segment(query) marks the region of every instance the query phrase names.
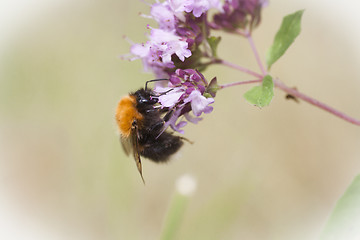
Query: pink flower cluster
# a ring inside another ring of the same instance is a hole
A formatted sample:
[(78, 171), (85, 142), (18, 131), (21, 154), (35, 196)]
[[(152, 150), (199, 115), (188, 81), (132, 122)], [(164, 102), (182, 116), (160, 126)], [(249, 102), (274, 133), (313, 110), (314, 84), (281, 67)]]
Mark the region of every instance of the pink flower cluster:
[(214, 15), (213, 20), (211, 27), (215, 29), (222, 29), (230, 32), (235, 31), (240, 28), (240, 29), (244, 29), (248, 27), (250, 31), (260, 23), (261, 11), (262, 8), (268, 5), (268, 0), (226, 0), (223, 7), (223, 11), (219, 13)]
[[(183, 133), (182, 127), (184, 127), (187, 123), (185, 120), (178, 121), (179, 117), (184, 116), (187, 121), (194, 123), (196, 123), (203, 118), (198, 117), (203, 113), (209, 113), (213, 110), (213, 106), (208, 106), (213, 103), (214, 99), (208, 94), (207, 89), (209, 85), (203, 75), (198, 71), (191, 69), (184, 69), (186, 70), (177, 69), (174, 74), (170, 77), (168, 87), (157, 86), (154, 91), (159, 93), (164, 92), (159, 97), (159, 102), (163, 108), (167, 108), (173, 112), (165, 127), (169, 126), (174, 130)], [(191, 110), (194, 116), (190, 115)], [(203, 95), (209, 95), (206, 97)]]
[(153, 71), (158, 78), (167, 77), (175, 71), (177, 61), (183, 62), (192, 55), (198, 46), (207, 36), (203, 36), (203, 32), (200, 26), (206, 17), (207, 11), (212, 8), (222, 10), (222, 3), (218, 0), (169, 0), (161, 3), (157, 2), (152, 5), (149, 17), (154, 19), (158, 24), (159, 28), (153, 28), (149, 27), (151, 31), (148, 37), (149, 39), (146, 43), (138, 44), (134, 44), (131, 48), (131, 52), (134, 56), (134, 59), (142, 59), (145, 71)]
[(145, 71), (153, 71), (158, 78), (169, 76), (164, 72), (164, 69), (170, 69), (175, 67), (174, 63), (172, 59), (173, 53), (182, 61), (191, 56), (191, 52), (188, 48), (188, 44), (183, 38), (178, 36), (172, 31), (168, 31), (161, 29), (152, 29), (151, 31), (150, 40), (144, 44), (134, 44), (131, 48), (131, 53), (138, 57), (142, 59)]
[[(141, 59), (145, 70), (154, 73), (157, 78), (169, 79), (168, 86), (164, 87), (157, 84), (154, 90), (159, 96), (160, 107), (172, 114), (164, 129), (169, 126), (179, 132), (184, 132), (181, 128), (185, 126), (188, 121), (195, 123), (202, 119), (198, 117), (203, 113), (210, 113), (213, 109), (212, 105), (217, 90), (215, 77), (209, 85), (199, 70), (203, 70), (212, 62), (216, 62), (216, 45), (221, 38), (210, 38), (211, 29), (234, 31), (238, 28), (245, 29), (254, 27), (260, 20), (260, 9), (268, 0), (225, 0), (224, 4), (219, 0), (166, 0), (162, 2), (157, 0), (151, 7), (150, 16), (146, 16), (155, 20), (159, 28), (148, 27), (150, 31), (147, 43), (133, 44), (131, 48), (132, 59)], [(212, 22), (208, 22), (208, 12), (211, 9), (215, 9)], [(187, 121), (178, 119), (183, 115)]]

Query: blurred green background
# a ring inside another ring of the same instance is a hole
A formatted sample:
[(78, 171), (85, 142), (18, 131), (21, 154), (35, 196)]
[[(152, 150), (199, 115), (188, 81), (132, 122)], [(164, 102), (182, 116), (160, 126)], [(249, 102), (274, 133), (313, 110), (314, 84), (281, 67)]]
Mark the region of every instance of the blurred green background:
[[(114, 110), (119, 99), (124, 95), (143, 86), (145, 81), (153, 78), (152, 74), (144, 73), (140, 61), (121, 61), (118, 56), (128, 53), (130, 45), (123, 38), (124, 34), (136, 42), (145, 42), (146, 23), (154, 24), (151, 20), (140, 17), (139, 12), (148, 14), (148, 6), (140, 1), (107, 0), (99, 1), (63, 2), (39, 12), (19, 25), (1, 46), (0, 85), (0, 180), (2, 209), (13, 209), (0, 218), (5, 223), (14, 211), (28, 221), (22, 226), (18, 220), (13, 221), (18, 230), (28, 229), (30, 222), (41, 229), (38, 233), (48, 231), (62, 239), (158, 239), (169, 204), (174, 192), (174, 181), (187, 172), (198, 180), (198, 189), (189, 202), (176, 239), (216, 240), (221, 239), (317, 239), (336, 201), (360, 169), (360, 128), (350, 124), (303, 102), (299, 104), (285, 100), (285, 94), (277, 89), (270, 107), (259, 109), (248, 104), (241, 95), (251, 86), (240, 86), (224, 90), (217, 95), (213, 112), (197, 125), (187, 125), (185, 136), (196, 143), (184, 145), (177, 159), (160, 166), (144, 159), (143, 170), (147, 185), (143, 185), (132, 158), (124, 155), (119, 143), (114, 118)], [(302, 23), (302, 33), (283, 58), (273, 66), (272, 74), (291, 86), (355, 117), (360, 118), (360, 47), (359, 17), (354, 14), (359, 4), (352, 0), (343, 1), (340, 7), (337, 1), (280, 1), (270, 1), (270, 6), (263, 11), (263, 23), (254, 33), (254, 39), (262, 57), (270, 45), (284, 15), (306, 8)], [(222, 33), (223, 40), (219, 47), (219, 55), (225, 59), (259, 71), (246, 40)], [(245, 75), (221, 66), (213, 66), (204, 73), (207, 78), (217, 77), (220, 83), (252, 79)]]

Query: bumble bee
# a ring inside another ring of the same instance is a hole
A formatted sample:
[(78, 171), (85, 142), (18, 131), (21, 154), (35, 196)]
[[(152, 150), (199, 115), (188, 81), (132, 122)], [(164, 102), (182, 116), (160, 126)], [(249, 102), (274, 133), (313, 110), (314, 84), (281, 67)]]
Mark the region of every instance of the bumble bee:
[(141, 156), (149, 159), (157, 163), (168, 161), (170, 156), (177, 152), (183, 144), (183, 138), (163, 130), (165, 122), (169, 120), (172, 114), (172, 110), (166, 109), (154, 108), (154, 105), (158, 103), (159, 99), (159, 95), (156, 95), (152, 90), (147, 88), (148, 82), (166, 80), (164, 79), (157, 79), (146, 82), (145, 89), (142, 88), (122, 98), (119, 102), (117, 106), (115, 117), (120, 134), (120, 140), (126, 154), (128, 155), (132, 152), (134, 158), (141, 177), (144, 183), (145, 183), (142, 173)]

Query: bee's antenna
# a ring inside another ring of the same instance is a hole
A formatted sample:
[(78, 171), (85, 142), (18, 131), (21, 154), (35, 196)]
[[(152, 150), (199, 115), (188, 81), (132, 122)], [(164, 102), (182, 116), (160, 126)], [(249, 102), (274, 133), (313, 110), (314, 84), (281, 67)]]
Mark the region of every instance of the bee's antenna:
[(145, 92), (147, 90), (147, 86), (149, 82), (165, 81), (169, 81), (169, 79), (156, 79), (152, 80), (146, 81), (145, 86)]
[(168, 90), (159, 94), (158, 96), (160, 96), (164, 95), (173, 90), (175, 89), (172, 88)]

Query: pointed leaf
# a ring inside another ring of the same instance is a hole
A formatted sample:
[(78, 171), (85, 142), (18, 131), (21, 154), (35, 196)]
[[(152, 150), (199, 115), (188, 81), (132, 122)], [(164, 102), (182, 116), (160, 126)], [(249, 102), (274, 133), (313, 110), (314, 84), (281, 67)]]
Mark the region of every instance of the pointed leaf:
[(267, 53), (266, 60), (268, 68), (269, 69), (271, 68), (272, 64), (276, 62), (286, 51), (294, 41), (296, 37), (300, 34), (301, 28), (301, 18), (304, 10), (300, 10), (284, 17), (280, 28), (275, 36), (274, 41)]
[(212, 96), (210, 97), (215, 97), (218, 90), (222, 89), (221, 88), (218, 84), (217, 82), (217, 78), (215, 76), (210, 82), (207, 88), (206, 87), (206, 92), (210, 94)]
[(211, 51), (213, 57), (217, 57), (217, 49), (219, 42), (220, 44), (221, 37), (216, 37), (212, 36), (208, 38), (207, 37), (207, 41), (210, 47)]
[(338, 240), (336, 239), (356, 240), (360, 239), (360, 178), (359, 174), (353, 181), (344, 194), (338, 201), (329, 219), (321, 236), (320, 240)]
[(269, 105), (274, 95), (273, 90), (274, 85), (272, 79), (273, 78), (269, 75), (268, 75), (263, 78), (262, 84), (263, 85), (254, 87), (245, 93), (244, 96), (247, 101), (259, 107), (263, 107)]

